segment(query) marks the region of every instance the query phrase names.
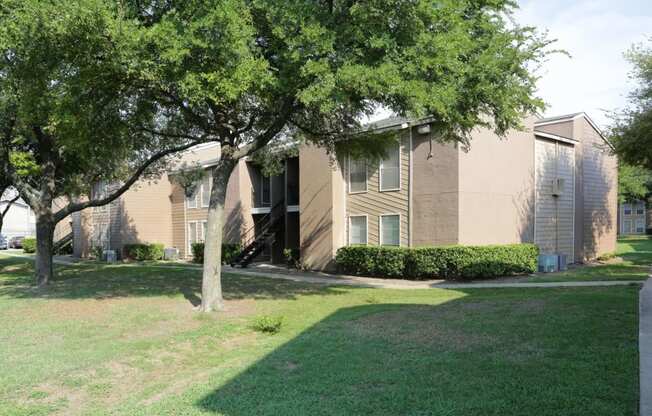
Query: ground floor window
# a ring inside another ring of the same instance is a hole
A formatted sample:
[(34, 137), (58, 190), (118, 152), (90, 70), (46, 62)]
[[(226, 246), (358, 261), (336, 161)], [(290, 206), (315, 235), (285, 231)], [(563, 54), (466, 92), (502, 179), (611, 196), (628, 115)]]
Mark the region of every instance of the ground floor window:
[(636, 233), (644, 233), (645, 231), (645, 221), (642, 219), (638, 219), (636, 222)]
[(192, 251), (192, 245), (195, 243), (204, 242), (205, 238), (206, 232), (207, 221), (190, 221), (188, 224), (188, 252), (191, 253)]
[(389, 214), (387, 215), (381, 215), (380, 220), (380, 245), (399, 246), (400, 244), (400, 215), (396, 214)]
[(349, 219), (349, 244), (367, 244), (367, 216), (351, 216)]

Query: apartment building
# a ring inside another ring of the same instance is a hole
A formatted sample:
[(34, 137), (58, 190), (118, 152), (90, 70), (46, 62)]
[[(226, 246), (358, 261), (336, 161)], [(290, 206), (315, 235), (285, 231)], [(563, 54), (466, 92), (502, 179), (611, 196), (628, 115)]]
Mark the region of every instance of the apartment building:
[[(373, 123), (372, 129), (395, 132), (398, 144), (389, 150), (386, 159), (378, 162), (351, 159), (344, 155), (333, 161), (322, 149), (302, 144), (297, 157), (286, 159), (283, 172), (269, 178), (251, 161), (242, 159), (232, 174), (226, 193), (224, 239), (251, 248), (250, 260), (283, 261), (283, 250), (287, 248), (298, 252), (307, 267), (320, 270), (331, 268), (337, 249), (348, 244), (367, 244), (411, 247), (450, 244), (498, 244), (533, 242), (545, 253), (565, 255), (568, 262), (581, 262), (615, 250), (617, 226), (617, 162), (609, 144), (585, 112), (551, 118), (531, 117), (523, 120), (523, 131), (510, 131), (506, 138), (500, 139), (487, 129), (476, 129), (469, 149), (440, 141), (430, 119), (413, 120), (393, 118)], [(189, 257), (192, 243), (203, 240), (211, 182), (208, 173), (219, 157), (219, 147), (210, 146), (194, 149), (183, 156), (183, 161), (201, 164), (207, 175), (190, 196), (175, 181), (175, 168), (153, 182), (143, 181), (109, 206), (78, 214), (75, 218), (75, 254), (84, 256), (92, 245), (119, 251), (128, 242), (158, 242), (178, 249), (182, 257)]]
[(623, 203), (619, 205), (619, 233), (622, 235), (626, 235), (645, 234), (651, 223), (649, 218), (652, 217), (652, 212), (646, 208), (646, 202), (641, 200), (636, 200)]

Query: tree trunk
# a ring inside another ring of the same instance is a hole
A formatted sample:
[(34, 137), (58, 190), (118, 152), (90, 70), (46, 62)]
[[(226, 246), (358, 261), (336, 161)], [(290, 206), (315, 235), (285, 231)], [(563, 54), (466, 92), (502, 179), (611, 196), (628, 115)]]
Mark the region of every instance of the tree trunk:
[(237, 163), (236, 160), (226, 158), (220, 161), (213, 172), (213, 181), (208, 212), (205, 240), (202, 287), (202, 300), (200, 308), (201, 312), (210, 312), (216, 310), (220, 310), (224, 308), (221, 279), (221, 257), (223, 233), (224, 205), (229, 177)]
[(38, 214), (36, 224), (36, 250), (35, 265), (37, 281), (39, 287), (43, 287), (48, 284), (53, 275), (53, 236), (56, 223), (51, 212), (46, 214)]

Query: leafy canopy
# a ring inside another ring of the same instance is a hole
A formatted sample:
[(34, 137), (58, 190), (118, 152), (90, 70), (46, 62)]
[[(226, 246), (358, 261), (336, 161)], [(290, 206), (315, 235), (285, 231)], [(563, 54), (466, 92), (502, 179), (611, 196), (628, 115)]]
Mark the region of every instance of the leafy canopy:
[(634, 46), (626, 54), (626, 58), (635, 66), (632, 76), (638, 83), (638, 87), (629, 95), (629, 107), (620, 114), (616, 116), (612, 130), (613, 141), (618, 154), (623, 161), (629, 164), (642, 166), (648, 169), (652, 169), (652, 48), (649, 43)]
[(639, 166), (635, 166), (624, 164), (619, 165), (619, 202), (629, 202), (637, 200), (647, 200), (652, 194), (652, 172), (649, 170)]
[(141, 57), (139, 42), (142, 30), (139, 23), (125, 18), (117, 2), (98, 0), (65, 1), (3, 0), (0, 7), (0, 162), (7, 176), (12, 175), (12, 183), (19, 182), (21, 192), (31, 203), (46, 195), (48, 200), (63, 195), (89, 193), (90, 186), (100, 180), (123, 180), (155, 152), (178, 145), (181, 140), (151, 134), (159, 123), (160, 114), (137, 73)]
[(135, 0), (130, 3), (129, 14), (147, 29), (142, 41), (143, 57), (139, 69), (141, 78), (149, 83), (166, 113), (167, 128), (192, 132), (222, 143), (224, 157), (240, 157), (292, 136), (300, 136), (331, 151), (344, 150), (353, 137), (365, 141), (365, 152), (378, 155), (388, 140), (387, 135), (360, 134), (360, 119), (381, 105), (400, 115), (432, 117), (444, 140), (468, 143), (471, 130), (479, 125), (491, 127), (500, 135), (519, 125), (522, 115), (542, 109), (543, 102), (535, 96), (535, 78), (529, 70), (546, 55), (550, 42), (532, 28), (516, 26), (510, 20), (516, 2), (508, 0), (374, 0), (361, 2), (338, 0), (222, 0), (186, 1), (160, 0), (143, 3)]

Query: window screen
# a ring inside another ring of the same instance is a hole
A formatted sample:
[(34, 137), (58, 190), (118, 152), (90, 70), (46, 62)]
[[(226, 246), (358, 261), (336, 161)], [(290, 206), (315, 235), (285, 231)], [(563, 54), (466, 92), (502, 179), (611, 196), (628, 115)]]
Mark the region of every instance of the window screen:
[(400, 215), (386, 215), (381, 217), (380, 221), (381, 229), (381, 244), (383, 245), (400, 246)]
[(367, 218), (364, 216), (358, 216), (354, 217), (350, 217), (350, 244), (367, 244)]
[(202, 182), (201, 187), (202, 203), (202, 207), (207, 207), (209, 206), (210, 198), (210, 177), (206, 175)]
[(365, 160), (356, 160), (350, 159), (349, 164), (349, 192), (363, 192), (367, 191), (367, 166)]
[(387, 158), (382, 161), (380, 165), (380, 190), (383, 191), (400, 189), (400, 149), (398, 144), (389, 150)]

